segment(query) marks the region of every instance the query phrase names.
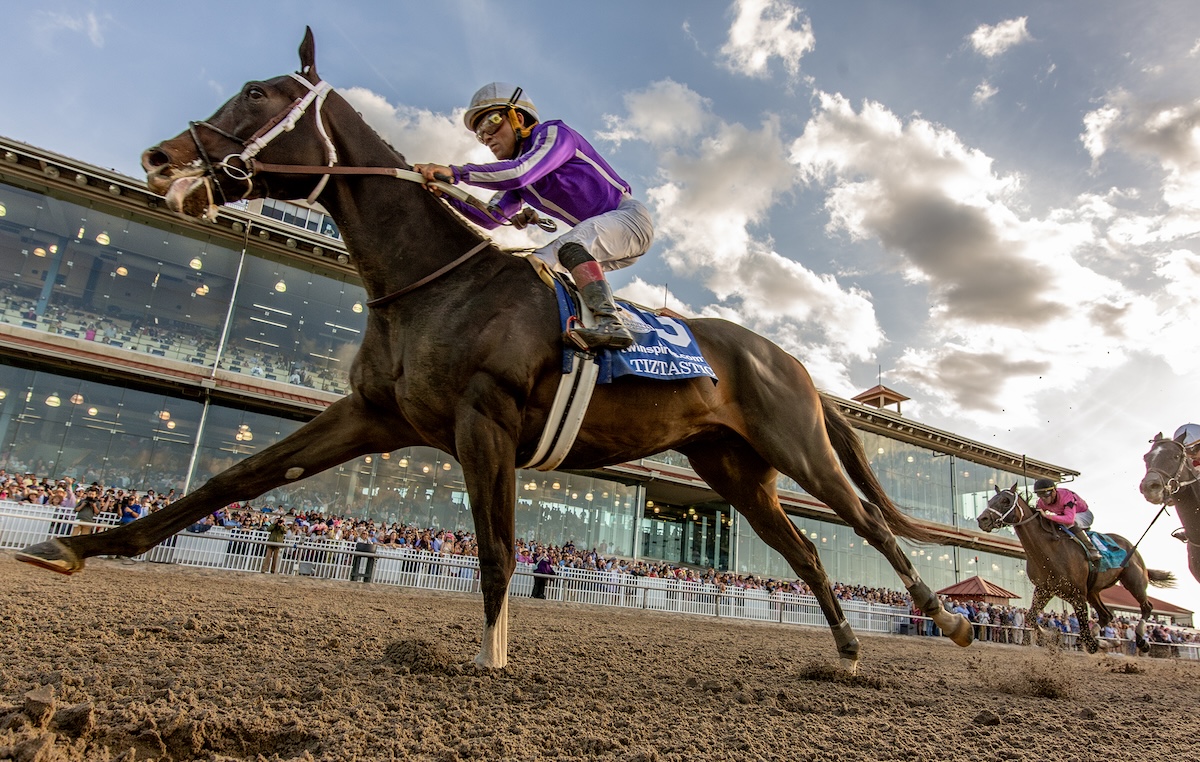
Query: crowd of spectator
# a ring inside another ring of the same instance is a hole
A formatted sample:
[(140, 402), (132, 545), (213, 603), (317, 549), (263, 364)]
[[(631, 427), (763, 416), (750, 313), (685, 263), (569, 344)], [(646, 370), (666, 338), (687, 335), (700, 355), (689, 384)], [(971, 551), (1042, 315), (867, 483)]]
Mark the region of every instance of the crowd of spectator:
[[(214, 527), (268, 532), (271, 541), (290, 546), (313, 540), (342, 541), (385, 548), (420, 550), (439, 555), (478, 557), (477, 537), (469, 530), (419, 526), (414, 523), (386, 522), (276, 506), (233, 503), (203, 518), (188, 529), (202, 533)], [(561, 546), (522, 539), (515, 541), (516, 560), (558, 575), (570, 570), (605, 571), (621, 576), (667, 579), (716, 587), (718, 592), (741, 589), (800, 595), (812, 594), (804, 580), (765, 578), (755, 575), (675, 565), (662, 561), (627, 558), (577, 546), (572, 540)], [(0, 500), (58, 506), (75, 512), (80, 522), (76, 533), (91, 531), (90, 522), (99, 521), (101, 526), (134, 521), (169, 505), (177, 496), (174, 487), (163, 491), (104, 486), (94, 481), (83, 483), (71, 477), (52, 479), (0, 469)], [(977, 640), (1021, 644), (1031, 624), (1024, 608), (990, 602), (942, 600), (946, 610), (964, 615), (975, 626)], [(938, 634), (931, 621), (921, 615), (906, 592), (833, 582), (832, 589), (837, 599), (909, 608), (916, 633), (924, 635)], [(1145, 631), (1148, 641), (1164, 644), (1200, 644), (1200, 632), (1151, 622)], [(1038, 619), (1038, 626), (1076, 636), (1081, 628), (1075, 613), (1046, 611)], [(1114, 642), (1132, 641), (1136, 620), (1120, 617), (1101, 629), (1094, 617), (1090, 623), (1101, 637)], [(275, 554), (267, 554), (262, 570), (276, 571)]]

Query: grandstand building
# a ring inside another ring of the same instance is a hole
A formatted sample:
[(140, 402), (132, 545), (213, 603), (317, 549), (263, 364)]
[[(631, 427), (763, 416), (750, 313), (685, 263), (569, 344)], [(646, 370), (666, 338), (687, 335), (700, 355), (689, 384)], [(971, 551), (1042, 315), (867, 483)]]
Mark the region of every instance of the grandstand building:
[[(172, 213), (138, 180), (0, 137), (0, 469), (160, 490), (192, 490), (220, 471), (289, 434), (347, 391), (347, 371), (366, 324), (365, 295), (332, 220), (318, 210), (273, 200), (222, 210), (216, 223), (189, 221)], [(669, 452), (587, 473), (521, 471), (518, 475), (517, 535), (551, 544), (573, 543), (602, 552), (779, 578), (796, 576), (690, 468), (681, 454)], [(1011, 531), (989, 535), (976, 531), (975, 518), (996, 485), (1029, 484), (1036, 478), (1071, 479), (1079, 472), (997, 449), (905, 418), (898, 411), (904, 396), (879, 386), (839, 405), (858, 429), (879, 479), (901, 509), (940, 532), (943, 546), (908, 546), (915, 565), (934, 590), (979, 575), (1028, 599), (1023, 553)], [(370, 455), (274, 491), (255, 502), (456, 529), (472, 526), (459, 464), (435, 449), (413, 448)], [(785, 477), (780, 480), (782, 500), (795, 525), (815, 543), (831, 578), (848, 584), (899, 589), (892, 568), (826, 508)]]

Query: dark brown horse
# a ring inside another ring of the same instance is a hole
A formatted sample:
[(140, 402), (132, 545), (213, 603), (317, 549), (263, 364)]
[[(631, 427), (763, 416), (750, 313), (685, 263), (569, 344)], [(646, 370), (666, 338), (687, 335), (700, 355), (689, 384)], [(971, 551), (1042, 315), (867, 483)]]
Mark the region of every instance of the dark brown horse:
[(1195, 580), (1200, 581), (1200, 472), (1193, 465), (1193, 454), (1186, 452), (1182, 433), (1178, 440), (1166, 438), (1160, 433), (1155, 436), (1151, 448), (1144, 457), (1147, 472), (1140, 484), (1140, 490), (1147, 502), (1167, 506), (1174, 505), (1186, 533), (1189, 569)]
[[(317, 73), (311, 30), (301, 44), (299, 73), (248, 83), (209, 119), (143, 153), (149, 186), (181, 213), (199, 217), (215, 202), (246, 198), (317, 198), (334, 218), (370, 297), (387, 303), (373, 308), (350, 376), (352, 391), (289, 437), (228, 469), (168, 508), (115, 530), (43, 543), (23, 550), (20, 559), (66, 574), (77, 572), (90, 555), (138, 555), (215, 509), (367, 454), (417, 445), (433, 446), (457, 458), (463, 469), (478, 540), (485, 622), (477, 664), (485, 668), (506, 666), (508, 585), (514, 569), (515, 467), (532, 456), (558, 386), (563, 348), (554, 296), (525, 260), (495, 248), (419, 184), (396, 180), (390, 168), (410, 167)], [(625, 379), (597, 388), (577, 441), (561, 467), (583, 470), (636, 459), (672, 448), (685, 454), (698, 474), (747, 518), (753, 528), (810, 585), (831, 627), (843, 666), (855, 670), (860, 646), (834, 595), (815, 548), (784, 514), (776, 494), (777, 473), (784, 473), (829, 507), (888, 560), (917, 604), (956, 644), (970, 645), (973, 630), (963, 617), (945, 611), (909, 562), (893, 533), (923, 542), (937, 539), (894, 507), (869, 468), (861, 443), (834, 403), (817, 391), (802, 364), (772, 343), (729, 321), (686, 320), (719, 379), (664, 381)]]
[(1137, 647), (1143, 651), (1150, 650), (1144, 635), (1144, 621), (1153, 609), (1146, 596), (1148, 586), (1173, 587), (1175, 578), (1170, 572), (1146, 569), (1143, 559), (1128, 540), (1116, 534), (1109, 535), (1127, 554), (1127, 562), (1121, 567), (1095, 573), (1091, 572), (1086, 550), (1057, 524), (1031, 508), (1014, 484), (1009, 490), (997, 490), (976, 520), (981, 531), (990, 532), (1001, 526), (1014, 526), (1027, 557), (1026, 573), (1035, 588), (1026, 623), (1036, 627), (1037, 619), (1051, 598), (1057, 595), (1072, 606), (1080, 623), (1080, 637), (1088, 653), (1095, 653), (1099, 645), (1089, 626), (1089, 601), (1095, 608), (1101, 629), (1113, 620), (1113, 615), (1100, 598), (1100, 592), (1120, 582), (1138, 601), (1142, 618), (1135, 627)]

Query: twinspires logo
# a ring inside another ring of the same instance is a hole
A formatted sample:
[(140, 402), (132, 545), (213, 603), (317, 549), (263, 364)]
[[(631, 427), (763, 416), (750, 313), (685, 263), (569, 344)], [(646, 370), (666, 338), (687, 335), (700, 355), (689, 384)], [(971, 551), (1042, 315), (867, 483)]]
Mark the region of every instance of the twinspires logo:
[(678, 320), (643, 311), (631, 305), (621, 303), (621, 319), (634, 335), (635, 343), (620, 352), (604, 352), (599, 382), (604, 383), (626, 375), (663, 379), (679, 379), (705, 377), (716, 379), (716, 375), (702, 355), (689, 329)]

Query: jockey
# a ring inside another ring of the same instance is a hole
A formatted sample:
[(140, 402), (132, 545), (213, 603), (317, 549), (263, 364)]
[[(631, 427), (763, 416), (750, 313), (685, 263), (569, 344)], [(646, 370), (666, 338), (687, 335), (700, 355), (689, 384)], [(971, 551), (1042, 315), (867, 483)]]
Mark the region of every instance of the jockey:
[(1078, 495), (1067, 489), (1057, 487), (1054, 481), (1042, 477), (1034, 482), (1034, 492), (1038, 497), (1036, 509), (1044, 511), (1047, 519), (1060, 524), (1082, 542), (1087, 552), (1089, 561), (1097, 562), (1101, 559), (1099, 551), (1085, 531), (1093, 523), (1093, 515), (1086, 502)]
[[(1184, 446), (1186, 455), (1190, 458), (1191, 465), (1195, 468), (1200, 468), (1200, 424), (1188, 423), (1181, 426), (1174, 432), (1173, 439)], [(1188, 539), (1185, 528), (1181, 527), (1173, 532), (1172, 536), (1181, 541), (1186, 543)]]
[(456, 199), (447, 199), (466, 217), (486, 228), (494, 228), (507, 218), (519, 229), (538, 218), (533, 211), (521, 211), (523, 203), (572, 225), (572, 229), (532, 254), (552, 266), (570, 272), (585, 303), (598, 319), (595, 328), (578, 328), (573, 332), (590, 348), (624, 349), (634, 341), (620, 319), (603, 271), (626, 267), (647, 251), (653, 240), (653, 223), (645, 206), (632, 197), (630, 187), (581, 135), (559, 120), (541, 122), (532, 101), (522, 96), (522, 88), (495, 81), (476, 91), (464, 115), (464, 124), (497, 157), (495, 163), (458, 165), (418, 164), (413, 167), (428, 180), (451, 178), (454, 183), (461, 182), (497, 191), (489, 205), (497, 214), (496, 219)]

